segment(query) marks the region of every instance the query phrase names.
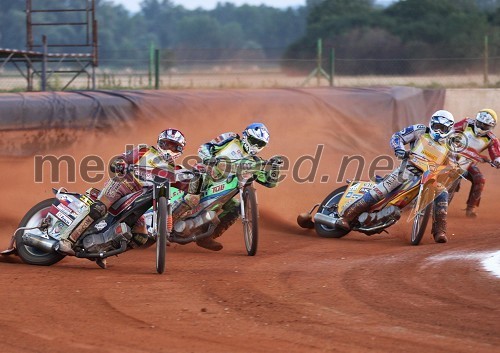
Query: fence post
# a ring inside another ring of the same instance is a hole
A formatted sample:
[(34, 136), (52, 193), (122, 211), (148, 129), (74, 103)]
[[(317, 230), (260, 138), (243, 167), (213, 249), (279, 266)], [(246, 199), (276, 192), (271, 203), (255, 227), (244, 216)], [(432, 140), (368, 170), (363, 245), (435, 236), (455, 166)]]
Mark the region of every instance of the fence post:
[(154, 46), (152, 42), (150, 45), (149, 51), (149, 55), (148, 74), (148, 86), (151, 90), (152, 86), (153, 88), (152, 83), (153, 72), (154, 60)]
[(333, 87), (334, 85), (335, 63), (335, 59), (334, 48), (331, 48), (330, 55), (330, 70), (329, 79), (330, 87)]
[(488, 53), (488, 35), (485, 35), (484, 40), (484, 69), (483, 84), (485, 87), (488, 86), (489, 82), (488, 73), (489, 70), (488, 65), (489, 54)]
[(155, 49), (155, 89), (158, 90), (160, 85), (160, 74), (159, 70), (160, 66), (160, 51), (159, 49)]
[(47, 39), (46, 35), (42, 35), (42, 41), (43, 49), (42, 60), (41, 67), (42, 65), (41, 80), (41, 91), (46, 91), (47, 87), (47, 58), (48, 50)]
[(320, 86), (320, 80), (322, 76), (326, 78), (327, 80), (331, 80), (329, 76), (322, 67), (322, 40), (320, 37), (317, 41), (317, 59), (316, 57), (317, 66), (309, 75), (306, 79), (302, 84), (302, 86), (305, 86), (315, 75), (317, 79), (317, 85)]
[(318, 38), (317, 43), (317, 67), (316, 72), (317, 86), (320, 86), (321, 73), (320, 69), (322, 68), (322, 39), (320, 38)]

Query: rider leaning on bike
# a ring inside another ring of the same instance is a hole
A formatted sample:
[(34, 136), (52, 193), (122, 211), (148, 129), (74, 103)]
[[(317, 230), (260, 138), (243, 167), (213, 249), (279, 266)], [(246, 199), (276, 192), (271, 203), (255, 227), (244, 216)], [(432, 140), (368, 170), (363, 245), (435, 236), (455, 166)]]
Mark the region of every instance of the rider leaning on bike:
[[(389, 142), (398, 159), (407, 159), (410, 153), (403, 147), (409, 143), (411, 153), (426, 157), (426, 155), (441, 155), (440, 160), (434, 161), (439, 164), (443, 164), (447, 162), (448, 149), (446, 138), (453, 132), (454, 118), (452, 114), (445, 110), (439, 110), (433, 114), (428, 126), (420, 124), (410, 126), (394, 134)], [(340, 228), (350, 230), (349, 223), (406, 181), (422, 174), (422, 171), (412, 164), (408, 163), (403, 163), (389, 174), (369, 192), (346, 209), (336, 223)], [(446, 222), (448, 203), (448, 194), (446, 188), (440, 186), (439, 191), (441, 191), (434, 200), (433, 224), (432, 233), (435, 241), (439, 243), (447, 243), (446, 230)]]
[[(488, 150), (489, 155), (496, 168), (500, 168), (500, 145), (499, 141), (492, 132), (497, 123), (497, 115), (495, 111), (491, 109), (483, 109), (479, 111), (474, 119), (466, 118), (456, 123), (454, 128), (456, 133), (462, 133), (466, 138), (467, 148), (473, 150), (478, 153)], [(472, 184), (466, 204), (466, 216), (474, 218), (477, 215), (474, 209), (479, 206), (481, 196), (485, 183), (485, 179), (478, 167), (476, 162), (468, 167), (465, 176)]]
[[(95, 203), (100, 211), (98, 214), (90, 214), (72, 232), (68, 238), (60, 240), (59, 245), (59, 251), (68, 255), (74, 255), (72, 248), (73, 245), (83, 233), (99, 218), (106, 216), (108, 210), (111, 205), (119, 199), (126, 195), (142, 190), (144, 182), (134, 177), (132, 173), (128, 173), (128, 165), (135, 164), (146, 167), (156, 167), (175, 172), (175, 160), (182, 155), (186, 142), (185, 136), (179, 130), (170, 128), (163, 131), (159, 134), (156, 146), (140, 145), (116, 158), (111, 162), (110, 171), (116, 175), (106, 182)], [(145, 244), (148, 239), (147, 231), (145, 221), (142, 215), (130, 231), (124, 222), (120, 224), (116, 227), (115, 232), (132, 232), (132, 237), (130, 243), (130, 247), (137, 247)], [(175, 186), (182, 189), (189, 189), (189, 183), (176, 183)], [(98, 266), (105, 267), (106, 265), (105, 260), (97, 259)]]
[[(194, 193), (198, 192), (198, 200), (194, 201), (195, 197), (188, 198), (173, 212), (181, 214), (187, 211), (193, 206), (188, 203), (194, 204), (199, 201), (199, 196), (206, 177), (214, 177), (213, 173), (216, 173), (218, 161), (231, 161), (247, 159), (262, 161), (257, 155), (269, 142), (270, 135), (268, 130), (264, 124), (260, 123), (253, 123), (246, 127), (242, 133), (241, 137), (237, 134), (233, 132), (224, 133), (212, 140), (200, 146), (198, 154), (204, 164), (200, 166), (201, 171), (195, 180), (200, 184), (190, 186), (190, 192)], [(196, 242), (198, 246), (214, 251), (220, 251), (224, 246), (213, 239), (218, 237), (233, 224), (239, 218), (239, 202), (234, 199), (223, 205), (223, 211), (219, 216), (220, 222), (211, 237), (201, 239)], [(257, 182), (267, 187), (271, 188), (277, 185), (279, 177), (279, 168), (282, 163), (281, 158), (276, 157), (270, 160), (272, 167), (268, 170), (259, 172), (255, 174)]]

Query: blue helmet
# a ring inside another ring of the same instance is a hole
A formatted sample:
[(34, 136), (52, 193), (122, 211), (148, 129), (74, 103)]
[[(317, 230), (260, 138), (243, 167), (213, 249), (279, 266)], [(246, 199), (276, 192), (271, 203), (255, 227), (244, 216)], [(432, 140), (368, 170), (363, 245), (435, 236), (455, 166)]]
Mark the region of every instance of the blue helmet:
[(261, 123), (253, 123), (246, 127), (242, 134), (242, 144), (245, 151), (251, 155), (255, 155), (261, 151), (268, 143), (270, 138), (269, 132), (265, 125)]

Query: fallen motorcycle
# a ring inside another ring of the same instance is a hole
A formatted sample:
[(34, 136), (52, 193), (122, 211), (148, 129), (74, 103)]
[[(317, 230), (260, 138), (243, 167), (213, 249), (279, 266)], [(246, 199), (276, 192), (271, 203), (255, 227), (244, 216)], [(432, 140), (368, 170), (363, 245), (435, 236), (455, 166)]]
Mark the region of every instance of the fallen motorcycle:
[[(350, 225), (352, 230), (371, 235), (381, 233), (394, 224), (401, 218), (402, 212), (405, 208), (411, 208), (410, 218), (413, 222), (410, 240), (411, 245), (418, 245), (423, 237), (433, 206), (433, 201), (439, 190), (439, 184), (451, 189), (455, 181), (462, 176), (463, 170), (458, 164), (440, 165), (429, 159), (416, 154), (410, 154), (409, 158), (402, 163), (411, 163), (423, 171), (421, 175), (406, 181), (398, 188), (353, 220)], [(303, 228), (314, 228), (319, 236), (329, 238), (341, 238), (348, 234), (350, 230), (341, 229), (335, 223), (345, 209), (372, 189), (383, 178), (377, 177), (374, 181), (368, 181), (348, 180), (348, 185), (339, 188), (331, 192), (320, 204), (316, 204), (309, 212), (300, 214), (297, 218), (297, 223)], [(312, 217), (312, 214), (317, 207), (317, 212)]]

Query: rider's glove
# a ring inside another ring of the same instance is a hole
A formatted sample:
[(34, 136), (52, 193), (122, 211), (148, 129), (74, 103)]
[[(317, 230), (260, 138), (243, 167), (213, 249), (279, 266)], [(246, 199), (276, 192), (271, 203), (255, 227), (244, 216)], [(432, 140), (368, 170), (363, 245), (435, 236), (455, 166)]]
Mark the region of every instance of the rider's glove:
[(403, 149), (397, 149), (393, 152), (395, 152), (395, 156), (399, 159), (404, 159), (408, 158), (409, 154), (409, 152)]
[(500, 161), (499, 159), (495, 159), (493, 162), (493, 165), (498, 169), (500, 169)]
[(283, 158), (280, 156), (274, 156), (269, 160), (270, 164), (271, 162), (272, 168), (277, 168), (281, 167), (284, 163)]
[(110, 170), (120, 176), (124, 176), (127, 173), (128, 165), (124, 159), (120, 158), (119, 158), (115, 160), (111, 163)]

